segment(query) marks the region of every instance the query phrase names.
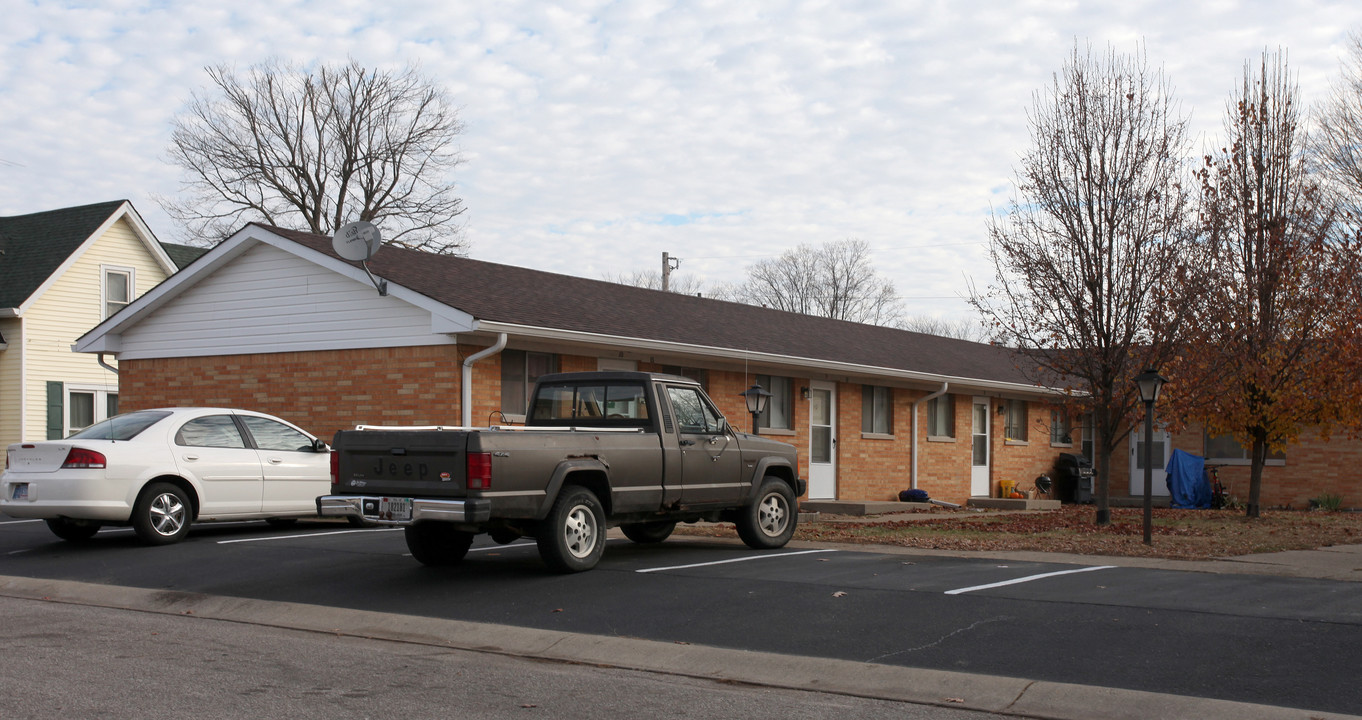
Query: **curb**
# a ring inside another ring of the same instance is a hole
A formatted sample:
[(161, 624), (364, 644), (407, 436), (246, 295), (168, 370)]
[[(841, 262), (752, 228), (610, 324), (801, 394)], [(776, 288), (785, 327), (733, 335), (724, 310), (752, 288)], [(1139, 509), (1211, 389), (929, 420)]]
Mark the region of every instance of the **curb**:
[(1330, 720), (1356, 716), (1138, 691), (799, 656), (793, 656), (619, 637), (600, 636), (293, 603), (55, 580), (0, 576), (0, 595), (13, 598), (174, 615), (368, 639), (423, 645), (523, 658), (608, 667), (775, 688), (810, 691), (1055, 720), (1143, 720), (1150, 717), (1259, 718), (1266, 720)]

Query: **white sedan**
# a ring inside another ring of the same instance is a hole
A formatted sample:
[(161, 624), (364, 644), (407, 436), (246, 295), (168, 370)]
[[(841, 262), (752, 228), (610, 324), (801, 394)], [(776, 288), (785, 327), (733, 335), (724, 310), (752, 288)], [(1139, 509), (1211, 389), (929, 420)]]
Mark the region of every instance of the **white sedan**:
[(261, 519), (282, 523), (316, 515), (315, 498), (330, 491), (330, 451), (324, 442), (279, 418), (251, 411), (216, 408), (166, 408), (125, 413), (86, 428), (62, 440), (11, 444), (7, 449), (6, 470), (0, 477), (0, 512), (16, 518), (43, 518), (58, 537), (72, 541), (88, 540), (104, 525), (131, 525), (140, 539), (153, 545), (181, 541), (192, 522)]

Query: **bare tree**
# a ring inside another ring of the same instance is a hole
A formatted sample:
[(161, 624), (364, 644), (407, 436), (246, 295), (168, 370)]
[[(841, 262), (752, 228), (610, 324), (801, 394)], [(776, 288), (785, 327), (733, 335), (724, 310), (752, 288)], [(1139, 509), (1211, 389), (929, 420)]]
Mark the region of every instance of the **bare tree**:
[(997, 280), (985, 293), (971, 287), (971, 301), (993, 328), (996, 342), (1017, 347), (1019, 365), (1042, 383), (1068, 382), (1074, 387), (1077, 408), (1092, 413), (1095, 431), (1097, 524), (1110, 523), (1109, 494), (1112, 448), (1126, 436), (1137, 417), (1138, 395), (1132, 378), (1147, 367), (1160, 367), (1168, 358), (1170, 338), (1156, 335), (1149, 318), (1159, 305), (1159, 289), (1180, 271), (1189, 201), (1183, 170), (1187, 154), (1186, 119), (1180, 115), (1162, 71), (1149, 72), (1142, 51), (1131, 57), (1109, 49), (1104, 58), (1094, 58), (1091, 48), (1080, 54), (1078, 45), (1050, 88), (1036, 93), (1027, 117), (1033, 143), (1016, 170), (1016, 195), (1008, 212), (989, 221), (990, 251)]
[(245, 222), (255, 221), (328, 235), (349, 221), (364, 220), (378, 224), (385, 239), (411, 247), (445, 253), (460, 252), (458, 218), (465, 210), (448, 176), (462, 162), (454, 143), (463, 126), (445, 94), (409, 66), (399, 71), (369, 70), (352, 61), (343, 65), (324, 65), (314, 70), (273, 61), (251, 67), (242, 78), (228, 65), (205, 68), (212, 83), (207, 92), (195, 93), (174, 123), (169, 159), (184, 170), (181, 199), (157, 198), (163, 207), (198, 242), (218, 241)]
[(1270, 452), (1283, 449), (1307, 428), (1328, 432), (1330, 426), (1355, 415), (1358, 403), (1356, 350), (1359, 343), (1357, 275), (1362, 271), (1362, 248), (1357, 237), (1339, 233), (1337, 205), (1307, 165), (1307, 137), (1300, 114), (1297, 87), (1289, 78), (1285, 56), (1264, 54), (1257, 69), (1246, 62), (1242, 85), (1227, 102), (1225, 148), (1206, 157), (1202, 179), (1202, 246), (1198, 264), (1211, 270), (1184, 304), (1192, 313), (1190, 343), (1174, 370), (1203, 394), (1180, 393), (1172, 399), (1213, 434), (1232, 434), (1250, 451), (1251, 473), (1247, 515), (1259, 516), (1263, 468)]
[(986, 342), (989, 338), (988, 326), (976, 319), (958, 318), (942, 318), (931, 316), (910, 316), (896, 323), (900, 329), (943, 337), (947, 337), (977, 342)]
[(1327, 186), (1346, 210), (1350, 213), (1354, 224), (1362, 225), (1362, 32), (1350, 35), (1349, 56), (1342, 65), (1340, 78), (1333, 84), (1330, 96), (1318, 108), (1318, 122), (1312, 137), (1313, 154)]
[[(662, 290), (662, 282), (661, 273), (640, 270), (630, 273), (619, 273), (605, 279), (614, 283), (656, 290)], [(704, 283), (699, 279), (690, 275), (677, 275), (673, 274), (670, 278), (668, 291), (676, 293), (690, 295), (709, 295), (705, 292)]]
[(735, 299), (741, 302), (800, 313), (869, 324), (893, 325), (902, 314), (902, 307), (891, 281), (877, 276), (873, 267), (868, 243), (857, 238), (826, 243), (818, 247), (803, 245), (786, 252), (776, 259), (759, 261), (747, 269), (748, 279), (737, 289)]

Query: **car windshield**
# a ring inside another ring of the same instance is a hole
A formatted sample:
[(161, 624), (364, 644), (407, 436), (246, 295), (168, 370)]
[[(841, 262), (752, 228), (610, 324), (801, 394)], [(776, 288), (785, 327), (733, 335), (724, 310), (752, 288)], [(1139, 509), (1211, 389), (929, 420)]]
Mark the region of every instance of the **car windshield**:
[(69, 436), (69, 438), (122, 440), (130, 440), (155, 423), (171, 414), (165, 411), (139, 411), (118, 415), (95, 424)]

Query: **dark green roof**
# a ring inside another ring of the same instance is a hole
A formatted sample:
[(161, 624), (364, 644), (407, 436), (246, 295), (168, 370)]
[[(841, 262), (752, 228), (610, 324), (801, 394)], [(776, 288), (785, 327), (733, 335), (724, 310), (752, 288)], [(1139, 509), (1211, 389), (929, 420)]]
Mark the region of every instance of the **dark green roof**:
[(160, 245), (175, 265), (177, 269), (182, 269), (196, 259), (208, 251), (210, 248), (199, 247), (184, 245), (161, 242)]
[(126, 201), (120, 200), (17, 216), (0, 217), (0, 308), (18, 308)]

